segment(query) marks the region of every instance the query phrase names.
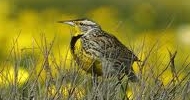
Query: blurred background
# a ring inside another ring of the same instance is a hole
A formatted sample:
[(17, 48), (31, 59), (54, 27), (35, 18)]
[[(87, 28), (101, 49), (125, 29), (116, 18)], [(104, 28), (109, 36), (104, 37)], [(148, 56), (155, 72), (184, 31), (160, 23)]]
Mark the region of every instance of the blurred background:
[[(1, 63), (6, 60), (7, 56), (9, 53), (15, 39), (19, 36), (18, 41), (18, 45), (20, 49), (27, 48), (31, 48), (33, 43), (35, 39), (40, 41), (41, 34), (44, 34), (50, 42), (55, 36), (56, 42), (55, 48), (59, 47), (60, 52), (66, 52), (68, 48), (71, 36), (69, 26), (56, 23), (56, 21), (63, 20), (82, 18), (89, 18), (95, 21), (101, 25), (102, 29), (113, 34), (126, 45), (134, 47), (136, 52), (140, 52), (141, 48), (142, 41), (145, 41), (146, 48), (153, 46), (154, 43), (158, 42), (159, 46), (156, 48), (159, 48), (158, 55), (162, 55), (161, 60), (165, 59), (168, 61), (169, 56), (167, 50), (173, 51), (178, 50), (177, 59), (177, 67), (179, 67), (184, 61), (190, 51), (190, 0), (0, 0), (0, 61)], [(60, 54), (64, 57), (64, 53)]]

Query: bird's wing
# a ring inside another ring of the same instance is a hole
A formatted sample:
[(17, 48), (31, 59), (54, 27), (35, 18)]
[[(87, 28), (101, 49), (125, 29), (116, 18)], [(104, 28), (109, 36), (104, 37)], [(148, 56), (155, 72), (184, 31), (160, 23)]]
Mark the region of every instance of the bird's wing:
[(98, 30), (91, 30), (88, 35), (84, 36), (83, 39), (83, 43), (82, 43), (84, 48), (86, 52), (91, 54), (99, 58), (103, 58), (101, 57), (108, 58), (116, 58), (121, 57), (119, 58), (123, 57), (127, 59), (133, 59), (134, 61), (138, 60), (137, 56), (135, 56), (135, 54), (119, 41), (116, 37), (112, 35), (107, 33), (107, 32), (100, 30), (96, 29)]

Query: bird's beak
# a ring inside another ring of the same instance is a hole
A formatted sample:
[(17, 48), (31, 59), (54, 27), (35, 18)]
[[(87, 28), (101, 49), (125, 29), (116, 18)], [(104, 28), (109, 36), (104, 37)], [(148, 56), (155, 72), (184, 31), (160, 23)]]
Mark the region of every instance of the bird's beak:
[(67, 24), (73, 26), (75, 26), (75, 23), (72, 21), (58, 21), (58, 23), (62, 23)]

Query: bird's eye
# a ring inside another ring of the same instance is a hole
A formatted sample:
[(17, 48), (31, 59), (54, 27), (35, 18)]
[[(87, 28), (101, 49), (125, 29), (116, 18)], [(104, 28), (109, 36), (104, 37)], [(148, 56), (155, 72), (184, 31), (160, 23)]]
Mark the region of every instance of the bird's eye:
[(85, 25), (83, 23), (79, 23), (79, 25)]

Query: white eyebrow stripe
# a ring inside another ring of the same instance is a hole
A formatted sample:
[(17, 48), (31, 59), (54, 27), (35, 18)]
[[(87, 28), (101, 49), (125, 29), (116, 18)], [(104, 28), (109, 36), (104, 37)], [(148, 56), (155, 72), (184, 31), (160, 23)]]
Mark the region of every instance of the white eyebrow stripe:
[(91, 21), (86, 20), (81, 22), (85, 23), (83, 24), (91, 25), (95, 25), (97, 24)]

